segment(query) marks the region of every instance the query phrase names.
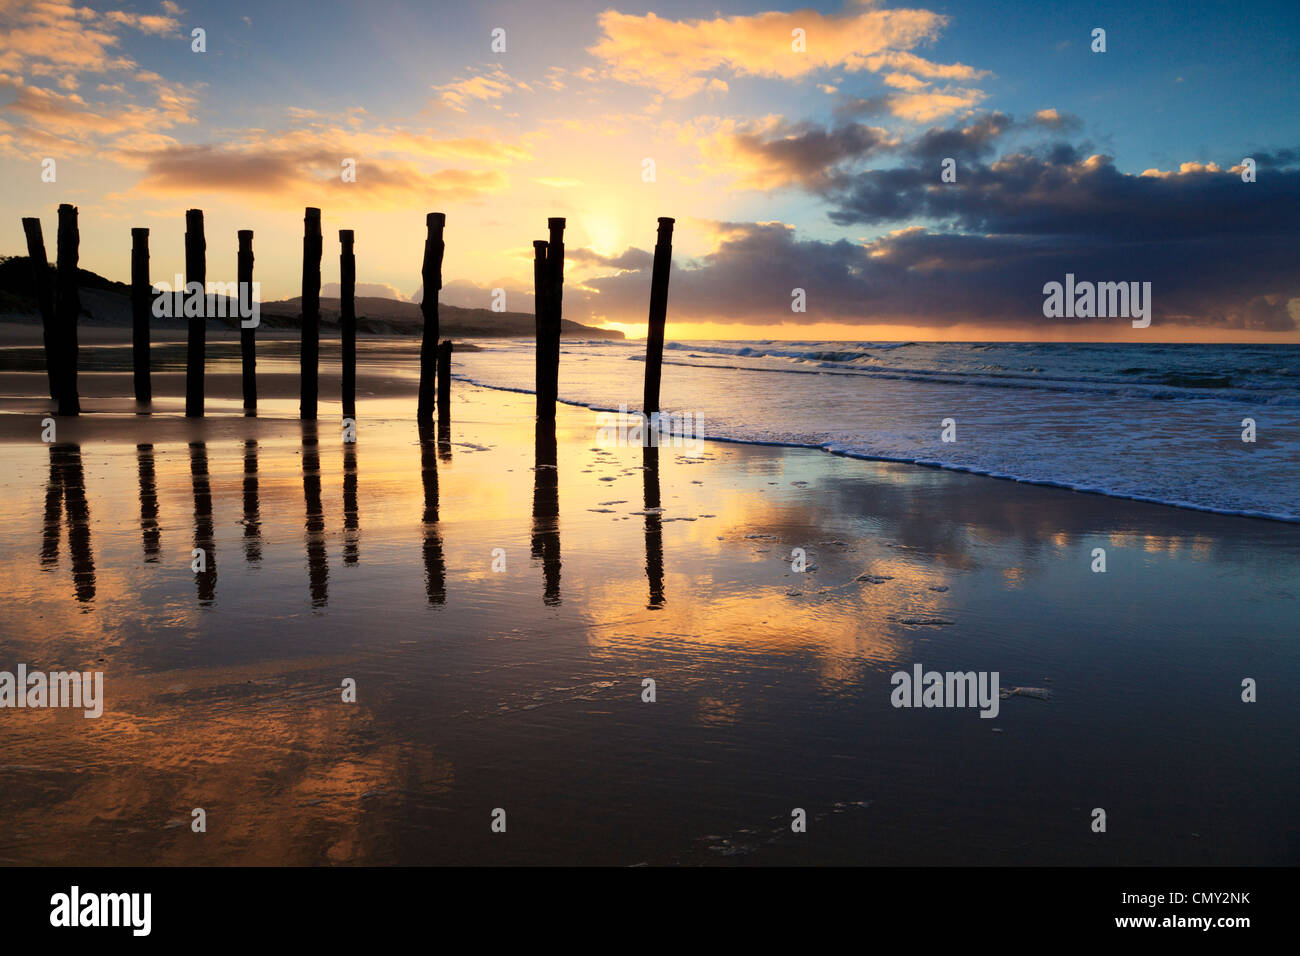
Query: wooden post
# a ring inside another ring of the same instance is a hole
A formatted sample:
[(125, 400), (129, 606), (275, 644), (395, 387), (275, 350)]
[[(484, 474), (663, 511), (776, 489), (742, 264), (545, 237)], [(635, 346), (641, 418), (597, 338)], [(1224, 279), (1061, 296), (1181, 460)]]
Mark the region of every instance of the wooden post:
[(33, 267), (35, 292), (42, 320), (44, 345), (48, 381), (51, 399), (58, 400), (59, 390), (60, 353), (52, 290), (47, 257), (39, 218), (23, 218), (22, 223), (26, 237), (29, 259)]
[(549, 238), (547, 250), (548, 304), (548, 384), (551, 398), (550, 415), (554, 417), (554, 404), (558, 399), (558, 374), (562, 313), (562, 294), (565, 251), (563, 237), (566, 220), (562, 217), (548, 218)]
[(77, 385), (78, 338), (77, 324), (80, 307), (77, 274), (79, 254), (79, 236), (76, 206), (62, 203), (58, 209), (57, 256), (57, 296), (55, 309), (61, 371), (59, 378), (58, 415), (79, 415), (79, 401)]
[(535, 256), (534, 269), (536, 343), (535, 350), (535, 373), (536, 413), (539, 418), (554, 418), (554, 399), (548, 404), (546, 399), (549, 362), (548, 313), (549, 315), (546, 269), (547, 241), (536, 239), (533, 243)]
[(423, 289), (422, 310), (424, 322), (421, 356), (419, 393), (417, 411), (417, 422), (431, 423), (436, 399), (436, 366), (439, 337), (438, 295), (442, 285), (442, 264), (445, 246), (443, 236), (446, 216), (442, 213), (435, 212), (426, 214), (427, 234), (422, 271)]
[(240, 334), (243, 405), (246, 416), (256, 415), (257, 403), (255, 342), (256, 327), (245, 327), (243, 319), (243, 306), (253, 304), (252, 278), (254, 263), (254, 257), (252, 249), (253, 230), (239, 230), (238, 234), (237, 271), (238, 293), (240, 300)]
[(131, 298), (133, 329), (132, 346), (135, 400), (141, 403), (151, 403), (150, 350), (150, 321), (152, 298), (149, 277), (149, 228), (132, 228), (131, 283)]
[(647, 416), (656, 416), (660, 410), (660, 390), (665, 329), (668, 287), (671, 261), (674, 219), (660, 216), (652, 273), (645, 368), (643, 412)]
[(444, 340), (439, 347), (437, 376), (438, 396), (438, 415), (440, 423), (448, 423), (450, 419), (450, 367), (453, 345), (450, 340)]
[(192, 209), (186, 212), (185, 254), (186, 286), (197, 283), (199, 303), (197, 310), (188, 304), (192, 299), (186, 299), (188, 321), (186, 391), (186, 417), (204, 417), (205, 385), (206, 291), (206, 245), (202, 210)]
[(312, 421), (317, 419), (320, 298), (322, 239), (320, 209), (308, 206), (305, 210), (303, 248), (300, 383), (300, 419)]
[(339, 230), (339, 238), (341, 246), (340, 261), (340, 318), (342, 341), (342, 415), (345, 419), (355, 419), (356, 334), (354, 230)]

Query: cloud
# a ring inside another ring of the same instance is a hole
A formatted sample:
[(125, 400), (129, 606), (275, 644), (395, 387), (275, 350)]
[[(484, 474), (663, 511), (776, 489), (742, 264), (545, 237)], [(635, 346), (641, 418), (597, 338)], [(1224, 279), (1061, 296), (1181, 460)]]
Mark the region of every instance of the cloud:
[[(935, 40), (948, 18), (925, 10), (887, 10), (854, 6), (837, 15), (807, 10), (693, 20), (669, 20), (650, 13), (640, 17), (608, 10), (599, 15), (600, 40), (587, 51), (601, 60), (614, 80), (652, 88), (672, 98), (682, 98), (712, 87), (719, 79), (711, 74), (799, 79), (824, 70), (911, 72), (933, 79), (971, 81), (987, 74), (964, 64), (935, 64), (909, 51), (921, 43)], [(983, 96), (976, 90), (931, 94), (930, 100), (899, 100), (899, 107), (908, 117), (945, 115), (935, 110), (960, 108), (960, 102), (975, 103)], [(802, 52), (792, 49), (792, 33), (802, 29), (807, 42)]]
[(121, 11), (110, 11), (104, 14), (105, 19), (111, 22), (132, 28), (144, 33), (161, 36), (176, 33), (180, 26), (179, 21), (172, 17), (168, 16), (134, 14)]
[(716, 132), (696, 140), (713, 168), (734, 173), (741, 188), (765, 190), (796, 184), (814, 190), (827, 186), (832, 175), (846, 163), (858, 161), (893, 148), (898, 140), (882, 128), (849, 122), (827, 129), (810, 123), (792, 123), (781, 117), (769, 117), (749, 123), (722, 122)]
[(340, 175), (340, 157), (346, 153), (283, 141), (269, 140), (240, 146), (182, 145), (135, 157), (142, 163), (144, 174), (136, 189), (156, 195), (211, 193), (252, 195), (290, 208), (320, 200), (324, 192), (330, 205), (364, 205), (374, 208), (394, 208), (413, 201), (451, 202), (471, 199), (506, 189), (509, 180), (498, 170), (442, 169), (430, 172), (410, 161), (371, 159), (358, 162), (356, 182), (344, 183)]
[[(783, 223), (713, 223), (715, 249), (696, 260), (673, 262), (669, 306), (676, 319), (756, 324), (829, 322), (945, 326), (975, 323), (988, 327), (1042, 331), (1042, 286), (1072, 273), (1081, 280), (1152, 282), (1153, 324), (1292, 333), (1298, 329), (1293, 303), (1300, 300), (1300, 270), (1296, 251), (1300, 234), (1300, 168), (1271, 166), (1268, 176), (1248, 185), (1231, 172), (1210, 170), (1207, 163), (1157, 178), (1120, 174), (1103, 156), (1081, 158), (1059, 148), (1046, 157), (1011, 156), (967, 175), (967, 188), (937, 184), (937, 169), (902, 169), (861, 174), (858, 185), (884, 177), (879, 188), (852, 190), (839, 216), (849, 221), (911, 220), (919, 214), (939, 214), (964, 228), (961, 232), (910, 225), (866, 242), (803, 240)], [(587, 278), (571, 300), (586, 318), (634, 319), (644, 311), (650, 255), (643, 252), (639, 267), (630, 249), (624, 262), (636, 268)], [(807, 290), (808, 313), (791, 313), (791, 289)]]
[[(375, 297), (404, 301), (410, 301), (394, 286), (387, 283), (365, 282), (357, 282), (355, 286), (355, 294), (356, 298)], [(336, 282), (328, 282), (321, 285), (320, 296), (328, 298), (338, 298), (341, 294), (341, 285)]]
[(474, 73), (469, 76), (458, 78), (446, 84), (437, 85), (432, 88), (439, 96), (439, 100), (445, 105), (459, 112), (467, 112), (471, 101), (485, 101), (501, 99), (508, 94), (521, 90), (531, 92), (531, 88), (525, 83), (514, 80), (503, 70), (498, 67), (485, 72)]

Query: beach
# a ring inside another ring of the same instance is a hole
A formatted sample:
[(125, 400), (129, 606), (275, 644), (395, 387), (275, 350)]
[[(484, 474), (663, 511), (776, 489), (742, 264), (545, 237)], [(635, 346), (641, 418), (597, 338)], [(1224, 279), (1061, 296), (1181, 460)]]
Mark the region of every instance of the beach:
[[(0, 374), (0, 440), (7, 519), (0, 527), (0, 666), (103, 672), (103, 716), (57, 709), (4, 712), (0, 861), (9, 864), (1232, 865), (1300, 863), (1296, 767), (1300, 526), (800, 447), (726, 440), (652, 450), (598, 443), (598, 412), (561, 404), (553, 432), (535, 427), (533, 395), (474, 384), (503, 352), (454, 355), (449, 425), (421, 433), (414, 422), (417, 369), (409, 344), (367, 339), (360, 347), (356, 444), (341, 441), (337, 362), (326, 345), (319, 422), (298, 422), (296, 345), (259, 345), (259, 416), (240, 412), (237, 348), (209, 363), (207, 418), (183, 418), (183, 373), (156, 371), (150, 414), (130, 399), (129, 347), (79, 377), (83, 416), (58, 420), (55, 442), (42, 441), (44, 374), (12, 360)], [(891, 674), (925, 670), (997, 672), (1002, 691), (995, 719), (970, 708), (901, 708), (891, 705)], [(1258, 702), (1242, 702), (1245, 678), (1258, 682)], [(1094, 808), (1106, 809), (1107, 832), (1092, 831)], [(806, 812), (806, 833), (791, 832), (794, 809)], [(193, 831), (194, 808), (205, 810), (206, 832)], [(505, 833), (490, 828), (495, 810), (505, 810)]]

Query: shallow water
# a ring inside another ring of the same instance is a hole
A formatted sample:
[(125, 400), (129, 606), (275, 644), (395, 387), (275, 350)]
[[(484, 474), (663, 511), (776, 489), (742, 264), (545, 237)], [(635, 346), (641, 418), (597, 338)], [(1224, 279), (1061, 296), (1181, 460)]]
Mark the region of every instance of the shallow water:
[[(293, 419), (295, 401), (264, 402), (261, 420), (82, 417), (50, 447), (32, 436), (4, 443), (6, 520), (0, 527), (0, 668), (102, 669), (108, 698), (100, 720), (58, 710), (0, 711), (5, 786), (0, 792), (0, 861), (12, 863), (960, 863), (1300, 863), (1295, 825), (1300, 529), (1285, 523), (1206, 514), (801, 449), (707, 443), (702, 458), (660, 448), (657, 467), (638, 449), (598, 447), (590, 411), (562, 408), (554, 454), (533, 429), (531, 397), (456, 385), (451, 428), (420, 436), (408, 397), (362, 402), (356, 447), (339, 441), (337, 404), (325, 403), (314, 435)], [(1052, 698), (1008, 697), (992, 721), (969, 709), (894, 709), (889, 675), (919, 662), (927, 669), (999, 671), (1003, 686), (1050, 688)], [(1240, 702), (1242, 677), (1259, 680), (1259, 704)], [(1090, 572), (1093, 548), (1107, 548), (1108, 573)], [(807, 810), (808, 833), (790, 832), (791, 809)], [(1090, 832), (1093, 807), (1109, 813), (1108, 833)], [(207, 833), (190, 832), (192, 808), (207, 810)], [(489, 831), (493, 808), (507, 810), (507, 833)], [(811, 571), (791, 570), (793, 547), (806, 549)], [(343, 679), (356, 680), (358, 702), (341, 701)], [(210, 558), (203, 574), (190, 570), (195, 546)], [(643, 679), (656, 681), (657, 702), (642, 702)]]

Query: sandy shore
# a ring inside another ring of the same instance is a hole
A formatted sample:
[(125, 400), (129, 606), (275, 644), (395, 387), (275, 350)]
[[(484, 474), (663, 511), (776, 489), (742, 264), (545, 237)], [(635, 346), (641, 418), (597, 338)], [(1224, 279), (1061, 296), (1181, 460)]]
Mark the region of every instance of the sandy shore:
[[(42, 375), (13, 369), (0, 374), (0, 432), (7, 520), (0, 525), (0, 667), (102, 670), (107, 698), (99, 720), (60, 710), (0, 711), (5, 786), (0, 793), (0, 863), (1297, 864), (1295, 833), (1300, 529), (920, 468), (837, 458), (817, 451), (707, 442), (702, 456), (597, 445), (594, 413), (561, 407), (552, 452), (534, 430), (532, 397), (456, 384), (449, 428), (423, 437), (415, 429), (413, 370), (397, 371), (378, 345), (364, 361), (357, 445), (340, 442), (338, 402), (324, 400), (316, 427), (298, 423), (294, 365), (267, 356), (259, 418), (240, 416), (234, 371), (209, 371), (210, 418), (181, 418), (179, 374), (157, 374), (153, 414), (138, 414), (122, 371), (82, 375), (83, 417), (58, 422), (57, 446), (40, 441)], [(894, 709), (889, 676), (918, 662), (928, 669), (998, 671), (1002, 686), (1049, 690), (1002, 699), (996, 720), (969, 709)], [(1260, 681), (1260, 703), (1240, 702), (1244, 677)], [(1090, 831), (1093, 808), (1106, 808), (1108, 833)], [(808, 832), (791, 833), (792, 809), (806, 810)], [(490, 832), (495, 807), (508, 813), (507, 833)], [(194, 807), (206, 809), (207, 833), (190, 830)], [(1107, 573), (1089, 570), (1097, 547), (1107, 549)], [(808, 571), (792, 570), (793, 548), (807, 552)], [(202, 573), (190, 569), (196, 546), (210, 558)], [(341, 700), (344, 679), (356, 680), (357, 702)], [(655, 681), (656, 702), (643, 702), (644, 680)], [(329, 369), (321, 392), (338, 394)]]

